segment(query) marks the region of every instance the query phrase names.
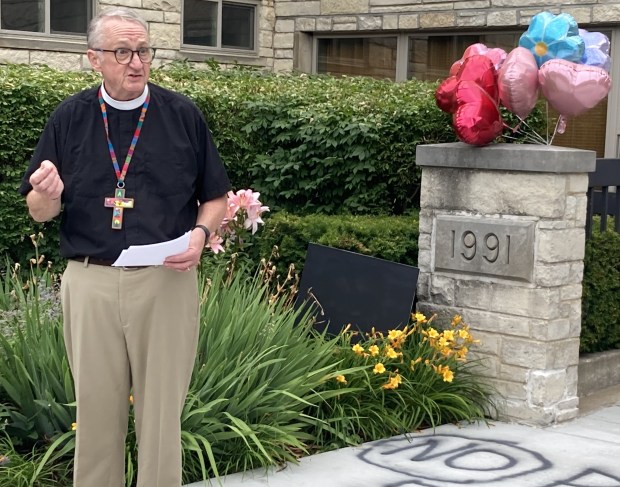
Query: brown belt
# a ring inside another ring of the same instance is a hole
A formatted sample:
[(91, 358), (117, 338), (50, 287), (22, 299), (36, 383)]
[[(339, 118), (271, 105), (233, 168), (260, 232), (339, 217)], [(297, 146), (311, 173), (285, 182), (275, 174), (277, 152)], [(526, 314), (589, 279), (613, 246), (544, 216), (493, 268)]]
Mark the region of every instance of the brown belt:
[[(71, 259), (79, 262), (83, 262), (88, 261), (88, 264), (111, 267), (115, 260), (108, 259), (102, 259), (84, 256), (79, 256), (73, 257)], [(119, 267), (122, 269), (138, 269), (147, 267), (149, 266), (129, 266), (125, 267)]]

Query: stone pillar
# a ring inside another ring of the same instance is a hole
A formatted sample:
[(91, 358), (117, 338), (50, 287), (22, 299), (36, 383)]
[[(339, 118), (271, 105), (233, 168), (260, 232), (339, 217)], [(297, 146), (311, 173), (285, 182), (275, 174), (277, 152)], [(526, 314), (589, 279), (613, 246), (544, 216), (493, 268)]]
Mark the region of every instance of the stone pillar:
[(420, 214), (418, 307), (422, 312), (450, 316), (455, 313), (461, 314), (481, 343), (476, 350), (487, 366), (486, 372), (499, 394), (500, 415), (503, 419), (545, 425), (574, 418), (578, 412), (577, 384), (586, 208), (588, 173), (595, 168), (595, 152), (543, 145), (500, 144), (478, 147), (457, 143), (421, 146), (417, 147), (417, 165), (422, 167), (421, 210)]

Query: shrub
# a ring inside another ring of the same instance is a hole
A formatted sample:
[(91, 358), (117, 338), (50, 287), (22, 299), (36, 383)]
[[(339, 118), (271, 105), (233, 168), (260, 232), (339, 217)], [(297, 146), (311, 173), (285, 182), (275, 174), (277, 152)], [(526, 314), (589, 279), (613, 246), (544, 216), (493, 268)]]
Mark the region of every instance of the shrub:
[(259, 258), (269, 254), (274, 245), (278, 247), (279, 257), (274, 260), (285, 265), (294, 264), (296, 270), (302, 271), (305, 260), (308, 243), (312, 242), (408, 265), (417, 265), (418, 245), (418, 219), (417, 212), (408, 215), (396, 216), (376, 216), (316, 215), (298, 216), (283, 211), (265, 218), (265, 225), (256, 244), (253, 256)]
[[(415, 164), (416, 145), (455, 141), (449, 118), (435, 106), (433, 95), (436, 84), (412, 80), (400, 84), (366, 78), (337, 78), (318, 76), (267, 74), (245, 69), (222, 71), (198, 70), (179, 62), (151, 72), (153, 82), (187, 95), (195, 102), (205, 115), (235, 188), (250, 187), (263, 194), (263, 202), (274, 211), (283, 209), (296, 213), (402, 214), (417, 206), (420, 174)], [(0, 201), (0, 253), (8, 253), (12, 261), (21, 262), (32, 256), (26, 235), (41, 232), (51, 237), (42, 250), (48, 259), (58, 263), (58, 220), (43, 224), (34, 224), (28, 216), (24, 202), (17, 189), (44, 126), (53, 109), (65, 98), (100, 81), (95, 73), (69, 73), (39, 66), (2, 65), (0, 69)]]
[(592, 237), (586, 242), (584, 265), (582, 311), (582, 321), (580, 351), (584, 353), (601, 351), (620, 348), (620, 235), (612, 231), (599, 232), (594, 230)]
[(303, 411), (310, 405), (315, 405), (338, 392), (323, 386), (323, 394), (318, 394), (317, 389), (332, 377), (342, 373), (341, 367), (332, 359), (336, 342), (311, 333), (311, 324), (307, 316), (289, 307), (285, 296), (270, 294), (268, 280), (271, 275), (265, 272), (248, 279), (247, 273), (235, 271), (231, 278), (220, 268), (208, 279), (203, 280), (201, 319), (202, 326), (197, 358), (189, 393), (182, 419), (186, 481), (195, 481), (210, 473), (222, 474), (294, 460), (307, 451), (306, 446), (312, 439), (304, 429)]
[(352, 388), (356, 393), (337, 395), (323, 403), (319, 415), (322, 421), (315, 423), (316, 431), (312, 434), (320, 443), (319, 448), (339, 447), (348, 444), (413, 432), (423, 427), (434, 427), (441, 424), (463, 421), (479, 421), (495, 413), (495, 407), (491, 398), (492, 388), (481, 381), (477, 373), (481, 365), (480, 361), (467, 361), (468, 348), (476, 341), (469, 331), (469, 326), (456, 314), (448, 328), (442, 331), (434, 327), (435, 315), (429, 319), (416, 312), (411, 324), (402, 329), (391, 330), (388, 334), (372, 333), (364, 337), (344, 331), (336, 359), (343, 361), (341, 366), (350, 368), (352, 373), (335, 377), (332, 381), (339, 385), (343, 393)]

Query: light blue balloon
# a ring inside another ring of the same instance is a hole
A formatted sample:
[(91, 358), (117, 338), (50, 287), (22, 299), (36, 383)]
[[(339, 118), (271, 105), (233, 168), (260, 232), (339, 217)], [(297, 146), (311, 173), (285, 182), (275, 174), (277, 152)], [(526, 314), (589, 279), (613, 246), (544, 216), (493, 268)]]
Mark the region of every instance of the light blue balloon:
[(570, 14), (562, 13), (557, 16), (549, 12), (541, 12), (533, 17), (527, 31), (520, 37), (519, 46), (526, 48), (533, 54), (538, 66), (551, 59), (563, 59), (573, 62), (580, 63), (585, 51), (585, 42), (579, 34), (578, 24)]

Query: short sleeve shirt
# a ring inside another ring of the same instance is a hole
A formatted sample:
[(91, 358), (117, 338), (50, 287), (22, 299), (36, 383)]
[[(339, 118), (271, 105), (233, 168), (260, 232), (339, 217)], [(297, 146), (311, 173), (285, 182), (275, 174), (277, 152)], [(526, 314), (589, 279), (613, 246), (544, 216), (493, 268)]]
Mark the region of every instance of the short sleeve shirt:
[[(106, 137), (98, 96), (98, 87), (83, 91), (63, 101), (52, 114), (39, 141), (19, 190), (25, 196), (32, 188), (27, 180), (45, 159), (56, 164), (64, 184), (60, 230), (61, 255), (65, 257), (88, 256), (103, 259), (115, 259), (127, 246), (157, 243), (179, 237), (195, 224), (199, 204), (224, 195), (232, 187), (202, 112), (187, 98), (149, 82), (150, 102), (140, 135), (125, 178), (126, 198), (134, 198), (134, 208), (124, 209), (122, 230), (112, 230), (112, 208), (104, 206), (105, 198), (114, 196), (117, 180)], [(107, 105), (110, 138), (121, 169), (140, 117), (141, 107), (133, 110), (119, 110)]]

